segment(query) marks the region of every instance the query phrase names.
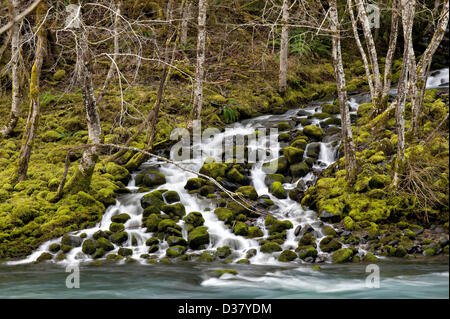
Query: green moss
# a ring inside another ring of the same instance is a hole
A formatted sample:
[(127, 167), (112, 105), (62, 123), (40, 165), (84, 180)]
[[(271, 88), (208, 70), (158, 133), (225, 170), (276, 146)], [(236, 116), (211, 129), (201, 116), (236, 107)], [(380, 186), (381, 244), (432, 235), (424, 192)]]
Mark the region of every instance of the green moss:
[(209, 176), (215, 179), (219, 177), (225, 177), (226, 175), (227, 165), (223, 163), (219, 163), (214, 162), (210, 163), (204, 163), (199, 172), (202, 174)]
[(306, 162), (302, 162), (300, 163), (294, 164), (289, 167), (290, 171), (293, 177), (303, 177), (311, 170)]
[(219, 218), (218, 219), (230, 225), (234, 218), (233, 213), (230, 209), (219, 207), (214, 210), (215, 215)]
[(301, 161), (303, 157), (304, 151), (303, 149), (298, 148), (290, 146), (283, 148), (283, 154), (287, 160), (289, 164), (293, 164), (297, 163)]
[(240, 221), (238, 221), (235, 225), (233, 231), (236, 235), (246, 236), (248, 233), (248, 228), (246, 224)]
[(82, 247), (83, 254), (84, 253), (90, 255), (94, 253), (96, 250), (95, 244), (93, 240), (89, 239), (87, 239), (83, 242)]
[(303, 134), (304, 134), (309, 138), (320, 141), (323, 138), (324, 134), (323, 130), (319, 127), (314, 125), (308, 125), (303, 128)]
[(190, 232), (188, 236), (188, 239), (189, 247), (193, 249), (200, 249), (205, 245), (209, 244), (210, 237), (206, 227), (204, 226), (199, 226), (201, 227), (197, 227)]
[(173, 258), (178, 257), (182, 255), (186, 252), (186, 247), (177, 245), (178, 246), (173, 246), (168, 248), (166, 251), (167, 258), (168, 257)]
[(245, 198), (247, 198), (251, 200), (256, 200), (258, 197), (258, 195), (254, 187), (252, 186), (242, 186), (238, 188), (236, 192), (239, 192), (243, 194)]
[(110, 224), (109, 230), (114, 233), (119, 232), (125, 229), (124, 224), (120, 223), (116, 223), (114, 222)]
[(248, 227), (248, 237), (253, 238), (257, 237), (261, 237), (263, 236), (263, 232), (259, 227), (255, 226), (250, 226), (252, 227)]
[(327, 236), (321, 240), (319, 246), (322, 251), (327, 252), (331, 252), (340, 249), (342, 246), (342, 244), (337, 241), (337, 240), (332, 237), (334, 236)]
[(161, 210), (171, 217), (173, 217), (172, 218), (176, 216), (181, 218), (181, 217), (185, 216), (186, 212), (185, 211), (185, 206), (181, 203), (175, 203), (177, 204), (167, 205), (163, 205), (161, 208)]
[(282, 249), (280, 245), (278, 243), (274, 242), (266, 242), (265, 244), (261, 246), (260, 251), (264, 253), (271, 253), (275, 252), (282, 251)]
[(297, 258), (297, 254), (293, 251), (289, 250), (284, 250), (280, 255), (278, 258), (278, 261), (283, 262), (290, 262), (296, 259)]
[(115, 223), (122, 223), (122, 224), (129, 220), (131, 218), (129, 214), (123, 213), (122, 214), (116, 215), (111, 217), (111, 221)]
[(291, 125), (289, 123), (285, 122), (281, 122), (279, 123), (278, 123), (277, 127), (279, 131), (287, 131), (291, 130)]
[(136, 175), (135, 182), (137, 186), (155, 187), (166, 183), (166, 179), (164, 175), (156, 171), (149, 169), (148, 169)]
[(271, 184), (269, 191), (276, 197), (280, 199), (283, 199), (287, 198), (286, 191), (282, 185), (281, 183), (276, 181)]
[(346, 248), (341, 248), (333, 253), (332, 255), (332, 259), (333, 263), (342, 263), (351, 261), (352, 256), (353, 258), (353, 253), (352, 249)]
[(228, 269), (216, 269), (212, 275), (212, 276), (216, 277), (220, 277), (225, 274), (236, 275), (238, 275), (238, 272), (236, 270)]

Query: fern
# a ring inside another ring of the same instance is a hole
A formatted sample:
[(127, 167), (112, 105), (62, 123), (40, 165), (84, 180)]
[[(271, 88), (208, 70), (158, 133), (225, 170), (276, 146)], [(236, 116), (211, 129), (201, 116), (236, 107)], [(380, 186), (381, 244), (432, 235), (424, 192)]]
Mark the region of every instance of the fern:
[(238, 111), (231, 107), (226, 106), (226, 107), (223, 108), (223, 113), (224, 119), (226, 123), (231, 123), (235, 122), (239, 119), (239, 115)]

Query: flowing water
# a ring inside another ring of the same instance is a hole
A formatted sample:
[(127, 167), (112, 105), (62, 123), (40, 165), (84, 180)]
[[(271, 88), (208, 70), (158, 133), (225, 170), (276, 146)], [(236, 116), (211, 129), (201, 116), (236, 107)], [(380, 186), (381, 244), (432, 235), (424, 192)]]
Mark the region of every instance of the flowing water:
[[(25, 259), (0, 265), (0, 297), (84, 297), (88, 298), (105, 297), (112, 298), (116, 297), (219, 298), (290, 298), (315, 297), (384, 298), (437, 297), (448, 298), (448, 260), (423, 263), (386, 261), (380, 264), (381, 279), (380, 288), (370, 289), (365, 287), (366, 265), (333, 265), (329, 263), (329, 255), (318, 250), (322, 271), (314, 271), (310, 265), (298, 259), (290, 263), (282, 263), (277, 260), (278, 254), (265, 254), (259, 252), (260, 247), (256, 239), (248, 239), (234, 234), (213, 212), (217, 205), (215, 201), (190, 194), (184, 189), (187, 179), (197, 176), (170, 164), (151, 159), (141, 168), (154, 167), (166, 176), (166, 183), (156, 188), (177, 191), (187, 213), (194, 211), (201, 212), (211, 239), (204, 251), (210, 251), (226, 245), (233, 249), (233, 263), (225, 266), (221, 264), (204, 264), (193, 262), (179, 262), (174, 265), (158, 264), (147, 264), (141, 255), (147, 253), (146, 240), (152, 236), (141, 225), (143, 211), (139, 200), (147, 193), (136, 193), (135, 172), (127, 187), (133, 192), (118, 197), (115, 205), (108, 207), (101, 221), (96, 227), (80, 231), (74, 234), (86, 233), (87, 239), (99, 230), (108, 230), (113, 216), (124, 213), (132, 217), (124, 224), (130, 238), (120, 246), (132, 249), (134, 259), (139, 262), (133, 265), (127, 264), (123, 261), (116, 265), (106, 265), (97, 267), (86, 265), (92, 258), (83, 253), (80, 246), (66, 254), (67, 258), (57, 264), (30, 264), (53, 243), (59, 242), (61, 237), (45, 243)], [(266, 115), (236, 123), (226, 130), (199, 144), (194, 144), (192, 148), (201, 149), (206, 153), (196, 161), (186, 160), (179, 164), (198, 172), (207, 157), (221, 158), (223, 141), (230, 136), (245, 136), (259, 129), (274, 127), (280, 122), (293, 122), (292, 118), (305, 118), (310, 114), (321, 113), (321, 103), (312, 103), (298, 114), (299, 110), (290, 110), (280, 115)], [(303, 209), (298, 202), (288, 199), (279, 199), (272, 195), (264, 182), (265, 175), (260, 162), (252, 166), (250, 178), (259, 196), (264, 195), (274, 201), (276, 209), (270, 212), (280, 220), (290, 220), (294, 227), (287, 231), (287, 238), (282, 249), (296, 248), (298, 240), (294, 230), (299, 226), (312, 225), (318, 241), (323, 237), (322, 228), (327, 225), (318, 218), (316, 212)], [(307, 187), (315, 183), (317, 173), (326, 168), (336, 160), (339, 146), (339, 128), (331, 126), (325, 130), (326, 135), (320, 144), (320, 153), (311, 170), (306, 176), (283, 185), (288, 190), (303, 182)], [(82, 289), (66, 289), (64, 266), (70, 264), (80, 264)], [(431, 74), (426, 87), (437, 88), (448, 83), (448, 68)], [(369, 101), (366, 93), (350, 97), (349, 103), (351, 114), (355, 115), (359, 104)], [(239, 271), (238, 276), (224, 275), (219, 278), (208, 275), (213, 268), (232, 268)], [(250, 259), (251, 265), (235, 264), (244, 257), (250, 249), (256, 249), (256, 255)], [(276, 142), (271, 144), (271, 150), (276, 157), (285, 144)], [(164, 257), (167, 243), (162, 241), (156, 254), (158, 258)], [(268, 235), (262, 216), (254, 223)], [(187, 238), (187, 227), (180, 221), (184, 237)], [(312, 117), (312, 124), (323, 125), (322, 121)], [(263, 148), (267, 145), (260, 143), (248, 147)], [(116, 245), (112, 253), (116, 253), (120, 247)], [(361, 248), (359, 253), (362, 257), (366, 252)], [(302, 129), (302, 124), (296, 124), (296, 129)]]

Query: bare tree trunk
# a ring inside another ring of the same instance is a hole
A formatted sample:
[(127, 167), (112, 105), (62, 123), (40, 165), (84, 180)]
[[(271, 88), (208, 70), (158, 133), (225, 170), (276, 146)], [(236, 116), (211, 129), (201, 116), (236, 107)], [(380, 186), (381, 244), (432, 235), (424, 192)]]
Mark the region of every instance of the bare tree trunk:
[(191, 0), (185, 0), (185, 3), (183, 7), (182, 21), (181, 25), (180, 36), (180, 42), (182, 46), (185, 46), (187, 42), (187, 37), (189, 25), (189, 21), (191, 18), (191, 11), (192, 5)]
[(397, 128), (397, 157), (395, 165), (395, 169), (393, 183), (394, 187), (398, 185), (400, 171), (404, 161), (405, 138), (404, 133), (405, 130), (404, 115), (405, 104), (408, 91), (408, 74), (410, 71), (411, 62), (410, 64), (411, 53), (410, 52), (412, 43), (411, 39), (415, 8), (415, 3), (408, 0), (401, 0), (402, 23), (404, 36), (404, 47), (402, 68), (398, 85), (398, 92), (395, 102), (396, 130)]
[[(118, 37), (119, 32), (118, 30), (120, 18), (121, 10), (121, 5), (122, 5), (121, 1), (117, 1), (115, 11), (116, 9), (116, 13), (115, 17), (113, 30), (114, 38), (114, 51), (115, 57), (118, 57), (119, 51), (119, 35)], [(112, 61), (106, 78), (102, 88), (100, 92), (97, 97), (97, 105), (101, 105), (99, 104), (101, 103), (104, 93), (106, 90), (116, 71), (116, 67)]]
[(329, 3), (330, 6), (329, 17), (332, 34), (332, 55), (335, 72), (338, 96), (339, 103), (342, 123), (341, 127), (342, 133), (342, 140), (344, 144), (344, 151), (346, 162), (346, 166), (347, 178), (349, 181), (353, 181), (356, 175), (357, 164), (356, 161), (356, 152), (352, 134), (348, 105), (347, 104), (347, 97), (345, 77), (342, 60), (338, 14), (336, 0), (330, 0)]
[[(11, 49), (11, 63), (12, 91), (11, 110), (10, 119), (6, 126), (0, 131), (0, 135), (7, 136), (12, 133), (17, 124), (19, 118), (20, 108), (20, 85), (19, 74), (20, 46), (20, 22), (13, 24), (12, 28)], [(18, 0), (13, 0), (11, 8), (11, 16), (14, 17), (17, 13), (19, 2)]]
[(354, 16), (352, 0), (347, 0), (347, 3), (349, 10), (355, 41), (360, 52), (363, 62), (368, 83), (371, 96), (373, 98), (375, 94), (374, 91), (372, 76), (367, 56), (361, 43), (360, 40), (357, 27), (357, 22)]
[(207, 0), (199, 0), (198, 27), (197, 52), (197, 59), (196, 74), (194, 95), (193, 116), (194, 119), (199, 119), (201, 115), (203, 99), (203, 92), (204, 70), (205, 56), (206, 34), (206, 20)]
[[(80, 83), (82, 91), (84, 105), (87, 119), (88, 133), (90, 143), (95, 144), (100, 144), (102, 131), (94, 91), (91, 74), (88, 68), (89, 62), (89, 51), (86, 32), (82, 32), (79, 39), (79, 48), (78, 79)], [(77, 169), (74, 174), (68, 182), (65, 188), (65, 192), (71, 193), (75, 193), (89, 189), (91, 180), (95, 166), (98, 160), (98, 149), (95, 145), (88, 148), (84, 151), (80, 162)]]
[(424, 53), (418, 63), (415, 85), (414, 99), (412, 102), (412, 129), (415, 135), (417, 134), (418, 128), (418, 120), (421, 114), (426, 85), (426, 81), (430, 68), (433, 56), (443, 38), (449, 19), (449, 0), (445, 0), (443, 6), (439, 20), (436, 29), (430, 42)]
[(384, 81), (382, 95), (380, 105), (381, 108), (377, 112), (381, 114), (387, 104), (389, 97), (389, 92), (391, 87), (392, 67), (392, 63), (396, 47), (397, 40), (398, 34), (398, 21), (399, 15), (398, 0), (392, 0), (392, 7), (391, 26), (389, 44), (388, 51), (386, 55), (384, 70)]
[(38, 39), (37, 40), (35, 58), (31, 73), (30, 88), (30, 106), (28, 118), (23, 138), (23, 142), (19, 157), (17, 173), (17, 181), (19, 182), (25, 179), (27, 173), (33, 142), (36, 135), (39, 122), (40, 110), (40, 80), (41, 70), (46, 49), (46, 28), (44, 18), (47, 8), (46, 1), (42, 1), (38, 6), (36, 10), (36, 26), (41, 26), (37, 34)]
[(356, 0), (358, 8), (360, 21), (362, 26), (364, 35), (368, 49), (369, 56), (371, 63), (373, 76), (374, 88), (374, 96), (372, 96), (372, 99), (375, 109), (380, 101), (382, 89), (381, 84), (381, 80), (376, 49), (375, 43), (371, 32), (370, 23), (365, 10), (364, 5), (362, 0)]
[(289, 12), (290, 0), (283, 0), (282, 9), (282, 27), (280, 47), (280, 58), (279, 81), (279, 92), (285, 92), (287, 88), (287, 79), (288, 57), (288, 43), (289, 39), (288, 28), (289, 16)]

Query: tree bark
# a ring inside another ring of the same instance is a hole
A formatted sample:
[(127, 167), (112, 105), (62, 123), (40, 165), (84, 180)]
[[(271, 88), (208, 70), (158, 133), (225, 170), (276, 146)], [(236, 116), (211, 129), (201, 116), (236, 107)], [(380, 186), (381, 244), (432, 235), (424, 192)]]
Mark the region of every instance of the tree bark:
[(344, 144), (344, 153), (346, 161), (346, 168), (347, 178), (351, 183), (356, 176), (357, 163), (356, 162), (356, 152), (352, 134), (349, 110), (347, 103), (347, 97), (345, 77), (342, 60), (338, 14), (336, 0), (329, 0), (330, 9), (329, 13), (330, 27), (332, 34), (332, 55), (336, 79), (338, 97), (342, 123), (341, 128), (342, 140)]
[(197, 59), (196, 74), (194, 95), (193, 116), (194, 119), (199, 119), (201, 115), (203, 100), (203, 92), (204, 70), (205, 56), (206, 34), (206, 20), (207, 0), (199, 0), (198, 25), (197, 53)]
[(410, 69), (411, 64), (410, 60), (412, 56), (410, 52), (412, 43), (411, 39), (415, 8), (415, 3), (408, 0), (400, 0), (404, 40), (403, 60), (401, 73), (398, 85), (398, 90), (396, 98), (394, 102), (395, 104), (396, 127), (397, 131), (397, 157), (395, 165), (395, 169), (393, 183), (394, 187), (398, 185), (400, 172), (404, 161), (405, 139), (404, 132), (405, 130), (404, 115), (405, 104), (408, 91), (408, 74), (411, 70)]
[[(16, 126), (19, 118), (20, 112), (20, 85), (19, 74), (20, 46), (20, 22), (13, 24), (12, 28), (11, 49), (11, 66), (12, 88), (11, 112), (9, 121), (6, 125), (0, 132), (1, 135), (6, 136), (10, 135)], [(11, 16), (13, 17), (17, 14), (19, 2), (18, 0), (13, 0), (11, 8)]]
[(191, 0), (185, 0), (185, 4), (183, 8), (182, 20), (180, 34), (180, 42), (182, 46), (185, 46), (187, 42), (187, 37), (189, 25), (189, 21), (191, 18), (191, 9), (192, 5)]
[(289, 38), (288, 30), (289, 12), (290, 0), (283, 0), (282, 9), (282, 23), (281, 21), (282, 26), (280, 48), (280, 58), (279, 81), (279, 91), (283, 93), (287, 88), (287, 79), (288, 57), (288, 44)]
[(365, 52), (360, 40), (357, 27), (357, 22), (354, 16), (352, 0), (347, 0), (347, 3), (349, 10), (355, 41), (360, 52), (365, 70), (366, 75), (368, 82), (370, 92), (372, 99), (374, 96), (374, 90), (372, 77), (369, 64), (366, 53)]
[(418, 130), (418, 120), (421, 114), (426, 86), (426, 80), (428, 76), (433, 56), (442, 40), (446, 30), (449, 18), (449, 0), (444, 0), (443, 6), (439, 20), (436, 29), (430, 42), (418, 63), (416, 70), (416, 76), (414, 96), (412, 103), (412, 129), (414, 134), (417, 134)]
[(381, 85), (381, 80), (378, 61), (375, 43), (371, 32), (370, 23), (365, 10), (364, 5), (362, 0), (356, 0), (357, 6), (358, 6), (359, 16), (367, 46), (372, 69), (373, 76), (374, 90), (374, 96), (372, 96), (372, 101), (376, 111), (376, 107), (380, 101), (382, 88)]
[(392, 63), (395, 52), (397, 42), (398, 32), (398, 25), (399, 15), (398, 0), (393, 0), (392, 3), (391, 26), (390, 34), (388, 51), (386, 55), (384, 70), (384, 79), (382, 95), (381, 99), (380, 106), (378, 113), (382, 114), (381, 113), (385, 108), (387, 104), (389, 97), (389, 92), (391, 87), (392, 67)]
[(30, 86), (30, 106), (28, 118), (23, 138), (23, 142), (19, 157), (17, 173), (17, 183), (25, 179), (27, 172), (32, 148), (35, 136), (36, 136), (39, 122), (40, 110), (40, 78), (43, 61), (46, 50), (46, 41), (47, 37), (46, 32), (46, 24), (43, 19), (47, 10), (47, 6), (45, 0), (39, 4), (36, 10), (36, 26), (40, 28), (37, 34), (37, 40), (35, 58), (31, 73)]

